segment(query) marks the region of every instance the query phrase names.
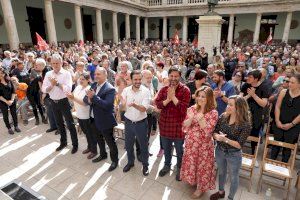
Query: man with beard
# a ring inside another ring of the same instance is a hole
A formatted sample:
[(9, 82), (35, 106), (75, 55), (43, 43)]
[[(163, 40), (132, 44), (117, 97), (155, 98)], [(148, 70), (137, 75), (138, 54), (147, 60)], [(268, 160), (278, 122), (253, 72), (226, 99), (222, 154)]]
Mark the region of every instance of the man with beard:
[(165, 159), (165, 163), (163, 168), (159, 171), (159, 176), (164, 177), (170, 170), (171, 166), (172, 152), (173, 142), (175, 147), (177, 156), (177, 169), (176, 180), (180, 182), (180, 171), (183, 152), (184, 134), (182, 130), (182, 123), (186, 116), (187, 109), (189, 105), (190, 99), (190, 90), (184, 84), (180, 83), (181, 73), (180, 69), (177, 67), (171, 67), (168, 72), (169, 80), (170, 84), (162, 88), (159, 92), (155, 100), (155, 104), (157, 105), (157, 108), (161, 110), (159, 121), (159, 128), (163, 146)]
[(125, 110), (125, 146), (127, 153), (128, 163), (123, 169), (124, 173), (128, 172), (134, 165), (134, 158), (135, 160), (134, 151), (134, 145), (135, 139), (136, 137), (140, 148), (140, 159), (143, 165), (143, 175), (146, 176), (149, 174), (148, 167), (149, 163), (148, 162), (149, 155), (148, 148), (148, 136), (147, 110), (149, 107), (151, 97), (150, 92), (145, 86), (141, 85), (142, 81), (142, 76), (141, 71), (137, 70), (131, 71), (130, 77), (132, 81), (132, 85), (124, 89), (122, 93), (121, 103)]
[(224, 71), (220, 70), (216, 70), (213, 74), (213, 78), (214, 84), (212, 84), (212, 89), (214, 90), (214, 94), (217, 102), (217, 109), (219, 116), (224, 112), (227, 106), (228, 98), (233, 95), (235, 95), (235, 90), (233, 85), (229, 83), (225, 80), (225, 75)]

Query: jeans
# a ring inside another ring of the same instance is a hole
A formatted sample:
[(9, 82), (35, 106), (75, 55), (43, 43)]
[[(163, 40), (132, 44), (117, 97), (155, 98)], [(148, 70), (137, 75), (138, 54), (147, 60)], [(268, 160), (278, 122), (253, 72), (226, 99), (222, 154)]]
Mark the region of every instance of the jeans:
[(28, 113), (27, 108), (28, 102), (27, 98), (25, 98), (21, 100), (18, 100), (17, 105), (18, 103), (18, 111), (19, 109), (23, 120), (23, 121), (27, 121), (28, 119)]
[(148, 160), (149, 156), (148, 147), (148, 139), (147, 135), (148, 126), (147, 119), (142, 120), (138, 122), (132, 122), (129, 120), (125, 118), (125, 147), (127, 152), (128, 164), (129, 164), (133, 165), (134, 163), (135, 158), (134, 153), (134, 148), (135, 138), (137, 139), (139, 147), (140, 147), (140, 156), (143, 166), (147, 166), (149, 165)]
[(47, 97), (44, 99), (45, 107), (46, 105), (47, 114), (50, 126), (50, 129), (57, 129), (57, 125), (55, 119), (53, 108), (51, 101), (49, 97)]
[(230, 183), (231, 183), (230, 187), (230, 191), (228, 197), (228, 199), (234, 199), (235, 194), (238, 188), (239, 182), (239, 172), (242, 162), (242, 154), (241, 150), (236, 149), (222, 150), (221, 147), (217, 146), (216, 149), (215, 153), (218, 170), (219, 182), (219, 191), (224, 191), (224, 187), (226, 182), (227, 172), (227, 165), (228, 167), (230, 175), (231, 173), (231, 178)]
[(174, 143), (176, 151), (177, 157), (177, 168), (180, 169), (181, 167), (183, 152), (183, 146), (184, 140), (182, 139), (170, 139), (165, 137), (161, 137), (161, 139), (164, 151), (165, 161), (165, 166), (170, 167), (171, 167), (172, 151), (172, 144)]

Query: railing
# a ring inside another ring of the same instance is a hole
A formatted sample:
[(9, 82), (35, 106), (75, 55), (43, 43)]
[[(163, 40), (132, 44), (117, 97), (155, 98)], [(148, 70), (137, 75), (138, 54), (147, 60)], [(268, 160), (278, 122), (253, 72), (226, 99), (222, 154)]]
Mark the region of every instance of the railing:
[[(170, 6), (175, 5), (173, 6), (182, 5), (205, 5), (207, 4), (207, 0), (146, 0), (146, 4), (144, 5), (153, 6)], [(276, 1), (274, 0), (219, 0), (219, 4), (237, 3), (249, 3), (251, 2), (256, 3), (272, 1)]]
[(167, 4), (169, 5), (173, 5), (182, 4), (183, 2), (183, 0), (167, 0)]

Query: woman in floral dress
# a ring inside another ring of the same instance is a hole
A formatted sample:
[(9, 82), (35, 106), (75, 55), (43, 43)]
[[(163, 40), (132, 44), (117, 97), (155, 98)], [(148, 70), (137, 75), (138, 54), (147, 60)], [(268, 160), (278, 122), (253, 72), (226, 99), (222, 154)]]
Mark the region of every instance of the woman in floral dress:
[(192, 106), (188, 109), (186, 118), (183, 123), (184, 131), (186, 132), (185, 143), (185, 149), (182, 160), (181, 175), (181, 180), (191, 185), (196, 185), (197, 187), (196, 191), (192, 194), (191, 198), (199, 198), (204, 193), (209, 190), (215, 189), (215, 184), (216, 174), (214, 164), (214, 146), (213, 142), (212, 133), (214, 129), (218, 119), (218, 114), (216, 110), (216, 104), (212, 89), (207, 86), (203, 86), (195, 92), (196, 99), (196, 104)]

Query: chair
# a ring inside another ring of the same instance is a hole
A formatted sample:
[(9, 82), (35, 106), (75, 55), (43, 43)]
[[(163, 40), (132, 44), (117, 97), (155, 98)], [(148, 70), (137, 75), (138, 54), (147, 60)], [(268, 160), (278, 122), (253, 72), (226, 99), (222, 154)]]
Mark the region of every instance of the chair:
[(118, 139), (126, 140), (125, 139), (125, 126), (124, 122), (120, 122), (119, 124), (118, 122), (118, 125), (114, 127), (114, 132), (113, 130), (114, 136)]
[(249, 136), (247, 139), (248, 142), (256, 142), (257, 144), (254, 155), (245, 153), (243, 151), (242, 156), (242, 165), (241, 169), (247, 172), (247, 174), (240, 174), (240, 177), (249, 180), (249, 183), (248, 190), (250, 193), (252, 185), (252, 180), (253, 172), (254, 170), (260, 144), (261, 137), (259, 137)]
[[(292, 173), (294, 166), (295, 162), (295, 158), (297, 150), (297, 144), (291, 144), (283, 142), (277, 141), (275, 141), (269, 137), (266, 138), (266, 143), (264, 148), (264, 152), (263, 156), (262, 165), (260, 172), (260, 176), (258, 184), (257, 192), (258, 194), (261, 190), (263, 182), (264, 183), (268, 185), (287, 190), (286, 197), (287, 200), (289, 196), (289, 192), (292, 180)], [(291, 150), (291, 154), (289, 162), (287, 163), (282, 162), (268, 158), (267, 157), (269, 150), (271, 146), (277, 146), (290, 149)], [(264, 179), (264, 176), (270, 177), (276, 179), (280, 181), (283, 181), (283, 184), (281, 185), (277, 183), (269, 181)]]

